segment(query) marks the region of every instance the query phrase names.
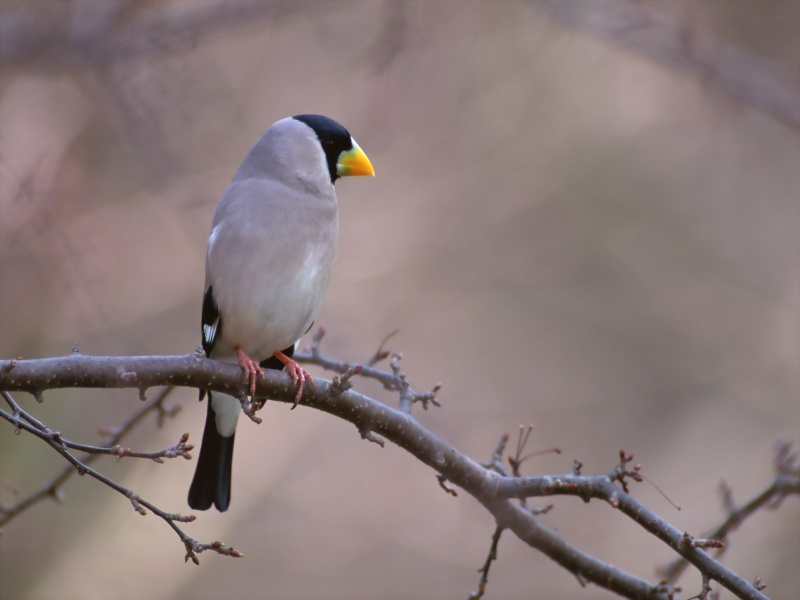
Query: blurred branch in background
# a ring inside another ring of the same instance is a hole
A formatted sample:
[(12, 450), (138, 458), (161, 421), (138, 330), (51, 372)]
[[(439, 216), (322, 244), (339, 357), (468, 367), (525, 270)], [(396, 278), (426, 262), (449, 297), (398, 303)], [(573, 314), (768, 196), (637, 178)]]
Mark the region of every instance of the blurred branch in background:
[(101, 68), (138, 58), (154, 58), (164, 54), (194, 48), (205, 36), (223, 33), (235, 28), (256, 23), (260, 20), (277, 20), (320, 6), (319, 2), (300, 0), (288, 2), (265, 2), (258, 0), (168, 3), (150, 0), (83, 0), (40, 2), (33, 5), (25, 0), (5, 0), (0, 25), (0, 60), (7, 64), (33, 63), (48, 69)]
[[(738, 47), (733, 43), (716, 38), (687, 14), (680, 18), (665, 10), (665, 3), (648, 0), (593, 0), (589, 2), (565, 2), (561, 0), (532, 0), (534, 5), (566, 25), (616, 43), (629, 50), (676, 70), (701, 82), (708, 89), (766, 113), (800, 131), (800, 82), (796, 73), (786, 72), (773, 62)], [(673, 3), (679, 7), (684, 3)]]
[[(265, 34), (286, 20), (314, 10), (331, 9), (331, 3), (307, 1), (220, 0), (216, 2), (154, 2), (150, 0), (79, 0), (29, 3), (24, 0), (5, 0), (0, 8), (0, 67), (44, 71), (73, 75), (117, 128), (121, 140), (134, 148), (137, 157), (152, 174), (165, 178), (176, 174), (181, 160), (169, 147), (167, 117), (184, 109), (175, 84), (183, 79), (180, 66), (163, 59), (195, 48), (203, 40), (244, 27), (263, 27)], [(650, 0), (597, 0), (587, 3), (535, 0), (530, 4), (563, 25), (615, 42), (630, 51), (691, 76), (711, 90), (769, 114), (795, 128), (800, 128), (800, 82), (773, 62), (713, 36), (688, 14), (681, 17), (664, 10), (664, 3)], [(411, 35), (403, 1), (386, 1), (384, 28), (370, 49), (373, 74), (383, 72), (406, 46)], [(187, 94), (194, 83), (184, 79)]]
[[(131, 416), (111, 437), (104, 446), (90, 446), (69, 441), (61, 433), (52, 430), (21, 407), (7, 391), (0, 392), (12, 411), (0, 410), (0, 416), (13, 425), (17, 434), (24, 430), (44, 441), (63, 457), (71, 466), (39, 490), (11, 506), (0, 505), (0, 527), (48, 496), (59, 501), (63, 499), (60, 487), (72, 474), (88, 475), (126, 497), (138, 514), (145, 516), (149, 510), (164, 520), (176, 533), (184, 544), (187, 553), (185, 559), (199, 564), (197, 553), (210, 550), (226, 556), (241, 557), (241, 553), (219, 542), (205, 543), (198, 542), (184, 533), (177, 523), (192, 523), (195, 519), (194, 515), (184, 516), (178, 513), (167, 513), (131, 490), (87, 465), (101, 455), (115, 455), (119, 461), (122, 457), (144, 458), (163, 463), (162, 458), (173, 458), (179, 456), (191, 460), (189, 452), (193, 447), (187, 444), (189, 434), (184, 434), (178, 443), (158, 452), (138, 452), (118, 446), (117, 443), (140, 422), (143, 416), (154, 410), (158, 411), (160, 422), (164, 414), (177, 412), (164, 410), (163, 402), (173, 387), (168, 385), (160, 391), (156, 398)], [(77, 458), (67, 450), (71, 449), (87, 452), (83, 458)]]
[[(158, 428), (162, 425), (164, 419), (176, 415), (180, 406), (164, 407), (164, 402), (174, 388), (170, 386), (160, 391), (155, 398), (149, 401), (117, 427), (108, 432), (109, 436), (101, 445), (100, 451), (90, 451), (76, 460), (85, 467), (93, 463), (103, 454), (115, 454), (119, 458), (131, 454), (123, 450), (122, 452), (115, 451), (121, 441), (137, 426), (142, 422), (143, 418), (152, 412), (156, 412)], [(11, 505), (0, 505), (0, 528), (5, 525), (19, 514), (43, 500), (50, 498), (59, 502), (63, 500), (61, 486), (78, 471), (72, 466), (68, 466), (43, 487)], [(25, 430), (44, 439), (48, 437), (58, 442), (53, 432), (21, 408), (10, 396), (7, 392), (1, 392), (12, 410), (11, 414), (3, 412), (4, 416), (13, 418), (12, 424), (21, 418), (35, 430)], [(15, 433), (19, 434), (20, 428), (16, 428)], [(166, 454), (165, 450), (155, 454)]]
[(60, 0), (31, 3), (24, 0), (5, 0), (0, 7), (0, 68), (41, 71), (71, 76), (117, 131), (120, 142), (132, 149), (137, 160), (156, 180), (167, 180), (179, 175), (182, 157), (171, 149), (170, 126), (193, 121), (182, 112), (188, 110), (183, 99), (195, 85), (170, 58), (193, 49), (204, 39), (246, 26), (275, 26), (285, 19), (309, 10), (324, 7), (324, 3), (301, 0), (293, 2), (264, 2), (257, 0), (164, 3), (150, 0)]
[[(500, 460), (509, 436), (503, 436), (488, 465), (480, 465), (444, 442), (412, 418), (410, 395), (424, 402), (434, 400), (435, 392), (414, 394), (394, 361), (391, 372), (370, 374), (400, 395), (400, 411), (351, 390), (352, 376), (363, 371), (355, 365), (341, 363), (342, 377), (331, 382), (319, 381), (315, 388), (304, 390), (303, 404), (332, 414), (355, 424), (363, 438), (381, 443), (372, 432), (384, 436), (439, 473), (439, 482), (448, 494), (454, 495), (445, 480), (463, 488), (492, 513), (498, 524), (487, 561), (483, 568), (479, 591), (473, 597), (481, 597), (486, 589), (489, 565), (496, 555), (501, 530), (506, 528), (580, 578), (630, 598), (673, 598), (678, 589), (664, 583), (650, 584), (580, 550), (535, 518), (551, 509), (531, 509), (526, 502), (527, 498), (558, 495), (577, 496), (587, 502), (596, 497), (622, 512), (698, 569), (703, 578), (703, 589), (710, 589), (709, 581), (715, 581), (741, 598), (763, 598), (763, 584), (748, 582), (708, 555), (704, 549), (723, 547), (720, 540), (693, 537), (681, 532), (629, 494), (628, 481), (642, 482), (641, 465), (631, 466), (633, 457), (620, 450), (619, 463), (606, 475), (582, 476), (578, 462), (568, 474), (522, 478), (519, 470), (530, 431), (520, 438), (515, 455), (509, 458), (511, 473), (507, 473)], [(137, 512), (145, 514), (144, 506), (165, 520), (179, 536), (187, 549), (186, 559), (198, 563), (196, 552), (210, 550), (237, 557), (242, 554), (219, 543), (201, 544), (189, 537), (175, 524), (195, 521), (195, 517), (165, 512), (126, 488), (85, 465), (102, 453), (131, 456), (136, 453), (111, 449), (93, 452), (83, 460), (74, 459), (66, 448), (88, 448), (66, 441), (60, 432), (54, 432), (26, 411), (10, 396), (10, 391), (27, 391), (43, 402), (43, 391), (61, 387), (138, 388), (142, 397), (146, 389), (155, 385), (169, 386), (133, 416), (108, 441), (113, 445), (150, 410), (163, 411), (163, 401), (172, 385), (235, 393), (241, 397), (243, 406), (249, 406), (238, 365), (208, 360), (199, 355), (179, 357), (93, 357), (74, 353), (62, 358), (0, 361), (0, 389), (12, 411), (0, 410), (0, 416), (16, 428), (38, 436), (65, 457), (81, 474), (87, 473), (129, 498)], [(266, 371), (266, 381), (258, 386), (257, 395), (291, 403), (297, 402), (288, 374)], [(782, 496), (800, 492), (795, 458), (784, 444), (779, 454), (781, 484), (773, 490)], [(328, 366), (338, 364), (319, 352), (320, 334), (316, 335), (314, 353), (301, 356), (303, 361)], [(27, 499), (15, 507), (2, 509), (4, 523), (36, 503)], [(53, 497), (66, 475), (62, 475), (30, 498)], [(173, 448), (155, 455), (179, 455), (189, 459), (188, 435), (182, 437), (177, 451)], [(382, 345), (365, 366), (371, 371), (385, 353)], [(739, 514), (739, 521), (756, 509), (752, 506), (746, 514)], [(522, 502), (518, 507), (510, 501), (514, 497)], [(726, 535), (728, 528), (718, 530)]]
[[(588, 473), (608, 472), (619, 447), (632, 448), (671, 495), (691, 496), (671, 522), (682, 531), (705, 531), (720, 515), (711, 486), (722, 478), (753, 500), (731, 508), (730, 521), (772, 493), (756, 494), (771, 440), (797, 436), (798, 358), (798, 97), (800, 2), (618, 0), (493, 2), (144, 0), (1, 0), (0, 22), (0, 356), (58, 356), (75, 338), (97, 355), (181, 354), (196, 345), (203, 258), (211, 215), (232, 170), (265, 124), (285, 115), (320, 111), (341, 116), (376, 157), (380, 177), (342, 206), (341, 259), (320, 320), (337, 325), (331, 340), (337, 355), (365, 355), (362, 344), (400, 326), (415, 350), (403, 360), (419, 381), (448, 381), (448, 410), (425, 413), (425, 425), (473, 456), (512, 422), (547, 422), (536, 438), (584, 457)], [(249, 431), (236, 467), (252, 474), (237, 518), (211, 514), (191, 526), (264, 552), (257, 570), (243, 561), (206, 561), (201, 570), (177, 569), (152, 547), (154, 532), (175, 543), (158, 519), (147, 519), (114, 540), (107, 536), (129, 509), (103, 488), (69, 476), (77, 471), (37, 437), (0, 431), (0, 493), (13, 486), (38, 506), (35, 520), (27, 514), (21, 543), (0, 546), (0, 596), (107, 598), (123, 587), (136, 597), (249, 599), (266, 593), (275, 598), (388, 596), (446, 597), (472, 578), (496, 525), (483, 507), (449, 498), (458, 486), (442, 475), (426, 488), (426, 469), (392, 447), (362, 446), (342, 422), (309, 410), (300, 418), (273, 405), (268, 426)], [(676, 554), (607, 504), (561, 501), (546, 523), (587, 553), (649, 579)], [(798, 506), (793, 495), (775, 514), (759, 509), (726, 549), (725, 562), (732, 571), (764, 577), (773, 598), (791, 597), (798, 587)], [(547, 560), (534, 560), (509, 533), (497, 536), (502, 568), (490, 552), (481, 574), (493, 597), (529, 598), (532, 579), (541, 597), (573, 598), (575, 578)], [(123, 423), (137, 394), (103, 391), (101, 402), (69, 387), (30, 411), (72, 440), (90, 440), (96, 423)], [(152, 499), (181, 497), (192, 465), (124, 460), (103, 470)], [(401, 407), (442, 399), (402, 381), (398, 358), (382, 350), (361, 366), (359, 388), (384, 401), (382, 385), (401, 390)], [(183, 388), (189, 410), (157, 432), (140, 426), (126, 445), (161, 449), (202, 424), (204, 412)], [(342, 374), (348, 364), (312, 350), (308, 360)], [(522, 481), (499, 454), (487, 468)], [(537, 472), (561, 472), (560, 458), (546, 456)], [(673, 585), (700, 590), (695, 569)], [(60, 489), (72, 499), (59, 507), (45, 501)], [(352, 383), (356, 366), (331, 389), (336, 393)], [(649, 487), (637, 486), (637, 500), (648, 505)], [(382, 442), (376, 431), (361, 426), (363, 438)], [(315, 536), (294, 536), (313, 521)]]

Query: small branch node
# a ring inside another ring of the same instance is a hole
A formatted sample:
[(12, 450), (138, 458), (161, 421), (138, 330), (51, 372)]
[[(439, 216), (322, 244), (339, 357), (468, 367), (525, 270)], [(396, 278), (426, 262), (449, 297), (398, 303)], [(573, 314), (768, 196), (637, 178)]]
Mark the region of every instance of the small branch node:
[(258, 409), (263, 405), (255, 399), (252, 403), (245, 393), (240, 393), (238, 397), (244, 414), (252, 421), (257, 424), (262, 424), (262, 419), (255, 414)]
[(160, 515), (164, 520), (175, 522), (186, 523), (190, 523), (195, 521), (196, 517), (193, 515), (188, 515), (184, 516), (179, 513), (168, 513)]
[(116, 445), (111, 448), (111, 455), (115, 456), (118, 463), (121, 459), (121, 458), (126, 456), (130, 456), (131, 452), (131, 448), (124, 448), (119, 445)]
[[(177, 444), (170, 446), (161, 452), (160, 455), (166, 458), (173, 458), (180, 456), (186, 459), (191, 459), (191, 455), (189, 452), (195, 447), (191, 444), (186, 444), (189, 437), (189, 433), (184, 433)], [(158, 456), (156, 456), (152, 459), (159, 463), (165, 462)]]
[(331, 396), (335, 397), (352, 388), (353, 386), (352, 382), (350, 381), (352, 377), (361, 373), (363, 369), (363, 365), (348, 365), (347, 370), (340, 376), (334, 376), (329, 387)]
[(403, 352), (394, 352), (389, 356), (391, 356), (390, 363), (390, 367), (395, 375), (398, 376), (402, 376), (401, 370), (399, 365), (399, 361), (403, 358)]
[(634, 454), (626, 454), (624, 450), (620, 450), (619, 455), (620, 463), (610, 472), (608, 476), (611, 481), (618, 481), (625, 492), (628, 493), (629, 491), (626, 478), (629, 478), (636, 482), (640, 482), (644, 481), (644, 476), (640, 473), (641, 465), (635, 465), (632, 469), (627, 466), (633, 460)]
[(118, 371), (118, 375), (121, 382), (128, 384), (133, 384), (137, 379), (137, 373), (134, 371)]
[(244, 557), (244, 554), (232, 548), (228, 548), (224, 543), (217, 541), (207, 544), (201, 544), (190, 538), (186, 537), (183, 541), (187, 551), (185, 558), (186, 563), (190, 560), (196, 565), (200, 565), (196, 553), (200, 553), (206, 550), (211, 550), (223, 556), (229, 556), (237, 558)]
[(58, 431), (54, 431), (49, 429), (50, 428), (46, 428), (43, 432), (44, 435), (60, 445), (62, 448), (66, 449), (66, 445), (62, 437), (62, 433)]
[(188, 562), (190, 560), (196, 565), (200, 565), (199, 559), (196, 554), (193, 547), (193, 540), (188, 540), (184, 542), (187, 552), (185, 556), (185, 562)]
[(423, 409), (428, 411), (428, 403), (429, 403), (436, 407), (441, 407), (440, 402), (435, 398), (442, 386), (442, 383), (438, 383), (430, 390), (431, 391), (413, 394), (412, 402), (418, 402), (422, 403)]
[(359, 433), (361, 436), (361, 438), (366, 440), (377, 444), (383, 448), (385, 444), (383, 439), (373, 434), (368, 428), (364, 427), (365, 428), (359, 428)]
[(453, 488), (447, 485), (447, 478), (443, 475), (440, 474), (436, 476), (440, 486), (445, 492), (454, 497), (457, 497), (458, 495), (457, 491)]
[(139, 501), (140, 499), (138, 495), (133, 493), (134, 492), (129, 492), (127, 495), (133, 507), (136, 512), (143, 516), (147, 514), (147, 510), (141, 505)]
[(551, 503), (541, 507), (528, 507), (527, 509), (532, 515), (536, 516), (546, 514), (554, 508), (554, 504)]
[(721, 549), (725, 545), (723, 541), (709, 538), (693, 538), (688, 532), (684, 532), (681, 541), (682, 548), (687, 551), (698, 548), (703, 549)]
[(483, 467), (494, 471), (503, 476), (510, 476), (502, 463), (502, 459), (505, 448), (510, 438), (509, 433), (503, 433), (489, 461), (485, 463), (480, 463)]

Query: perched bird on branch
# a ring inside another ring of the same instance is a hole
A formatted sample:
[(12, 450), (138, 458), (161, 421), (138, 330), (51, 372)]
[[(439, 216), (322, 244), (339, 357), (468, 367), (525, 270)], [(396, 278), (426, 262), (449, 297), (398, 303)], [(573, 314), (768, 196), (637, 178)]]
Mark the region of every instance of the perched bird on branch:
[[(370, 161), (346, 129), (329, 117), (307, 114), (283, 119), (270, 126), (250, 151), (222, 197), (213, 218), (206, 258), (206, 278), (202, 312), (202, 347), (209, 358), (239, 363), (248, 379), (250, 396), (254, 396), (258, 377), (264, 379), (263, 368), (289, 371), (296, 387), (296, 401), (300, 399), (306, 381), (313, 386), (313, 378), (292, 359), (297, 340), (312, 326), (329, 282), (336, 255), (338, 228), (337, 200), (333, 183), (341, 176), (375, 175)], [(196, 471), (187, 497), (190, 508), (206, 511), (213, 503), (219, 511), (226, 511), (230, 502), (233, 446), (241, 405), (237, 398), (217, 392), (201, 391), (200, 397), (209, 396), (207, 417)]]

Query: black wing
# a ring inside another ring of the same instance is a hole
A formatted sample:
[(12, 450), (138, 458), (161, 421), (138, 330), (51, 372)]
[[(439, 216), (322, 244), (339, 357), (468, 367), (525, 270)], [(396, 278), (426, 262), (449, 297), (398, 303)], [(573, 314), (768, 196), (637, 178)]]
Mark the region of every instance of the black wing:
[(201, 318), (201, 325), (202, 347), (207, 357), (209, 357), (214, 345), (215, 341), (221, 334), (221, 317), (216, 303), (213, 296), (213, 286), (209, 286), (204, 295)]
[[(202, 347), (207, 357), (209, 357), (214, 345), (215, 341), (221, 334), (221, 317), (217, 306), (213, 296), (213, 286), (209, 286), (204, 295), (201, 317), (201, 329)], [(206, 390), (199, 390), (199, 400), (203, 400), (206, 394)]]

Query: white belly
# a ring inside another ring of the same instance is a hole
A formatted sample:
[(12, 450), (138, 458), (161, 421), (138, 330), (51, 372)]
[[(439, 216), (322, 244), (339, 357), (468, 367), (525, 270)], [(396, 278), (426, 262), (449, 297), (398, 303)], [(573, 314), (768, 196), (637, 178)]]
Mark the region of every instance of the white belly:
[(303, 261), (290, 261), (279, 268), (261, 268), (255, 263), (218, 276), (214, 288), (214, 294), (221, 316), (222, 338), (220, 348), (215, 347), (212, 356), (230, 355), (234, 347), (239, 346), (255, 360), (261, 360), (294, 344), (310, 327), (320, 307), (327, 288), (333, 265), (333, 256), (329, 249), (310, 245)]

